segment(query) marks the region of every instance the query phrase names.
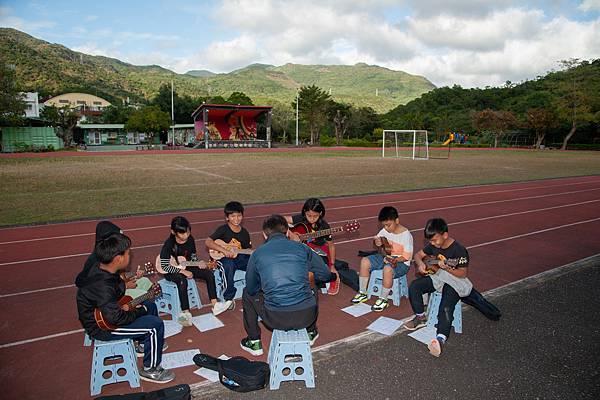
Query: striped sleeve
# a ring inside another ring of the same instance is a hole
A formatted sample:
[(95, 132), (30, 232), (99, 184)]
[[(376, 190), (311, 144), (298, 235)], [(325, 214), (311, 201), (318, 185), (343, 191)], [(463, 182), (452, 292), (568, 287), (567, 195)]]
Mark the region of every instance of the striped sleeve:
[(167, 273), (180, 273), (181, 269), (170, 265), (170, 257), (169, 259), (165, 259), (161, 258), (160, 260), (161, 268)]

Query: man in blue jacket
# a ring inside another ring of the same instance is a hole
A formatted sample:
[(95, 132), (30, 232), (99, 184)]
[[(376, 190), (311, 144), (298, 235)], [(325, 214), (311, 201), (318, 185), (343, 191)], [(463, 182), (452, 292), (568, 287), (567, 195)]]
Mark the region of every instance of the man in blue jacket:
[(262, 318), (264, 324), (271, 329), (288, 330), (306, 328), (312, 345), (318, 336), (316, 324), (318, 314), (317, 291), (310, 288), (309, 271), (314, 275), (315, 280), (331, 281), (331, 273), (323, 260), (306, 245), (288, 239), (288, 223), (282, 215), (271, 215), (264, 220), (262, 229), (266, 242), (253, 253), (249, 260), (246, 271), (246, 287), (243, 294), (244, 327), (248, 336), (241, 341), (241, 348), (253, 355), (258, 356), (263, 354), (258, 317)]

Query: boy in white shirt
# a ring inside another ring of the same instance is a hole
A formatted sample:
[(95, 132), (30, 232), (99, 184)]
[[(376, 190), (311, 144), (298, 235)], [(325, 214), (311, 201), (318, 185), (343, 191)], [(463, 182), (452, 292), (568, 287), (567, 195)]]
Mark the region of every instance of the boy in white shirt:
[[(381, 209), (378, 218), (383, 227), (374, 238), (374, 244), (381, 252), (361, 259), (359, 278), (359, 292), (350, 300), (354, 304), (364, 303), (367, 299), (367, 289), (371, 271), (383, 269), (383, 285), (380, 296), (371, 308), (374, 312), (380, 312), (388, 307), (388, 297), (392, 287), (393, 279), (406, 275), (408, 271), (412, 257), (413, 249), (413, 239), (409, 230), (400, 224), (398, 212), (394, 207), (386, 206)], [(385, 246), (383, 238), (387, 239), (389, 245)]]

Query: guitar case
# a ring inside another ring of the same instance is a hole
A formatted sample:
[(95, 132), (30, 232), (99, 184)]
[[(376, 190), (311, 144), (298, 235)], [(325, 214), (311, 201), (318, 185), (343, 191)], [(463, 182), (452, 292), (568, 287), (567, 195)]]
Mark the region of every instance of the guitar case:
[(150, 392), (144, 392), (121, 395), (114, 395), (98, 397), (96, 400), (191, 400), (191, 391), (189, 385), (185, 384), (178, 385)]

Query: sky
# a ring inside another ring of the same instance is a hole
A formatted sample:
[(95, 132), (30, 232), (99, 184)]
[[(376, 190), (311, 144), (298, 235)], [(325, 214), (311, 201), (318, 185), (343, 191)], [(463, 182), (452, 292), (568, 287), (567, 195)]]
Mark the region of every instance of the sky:
[(515, 83), (541, 76), (551, 70), (560, 69), (558, 61), (573, 58), (590, 60), (600, 58), (600, 0), (549, 0), (545, 1), (479, 0), (225, 0), (142, 0), (64, 1), (0, 0), (0, 27), (12, 27), (37, 38), (88, 54), (113, 57), (135, 65), (159, 65), (179, 73), (194, 69), (204, 69), (219, 73), (232, 71), (254, 63), (281, 65), (286, 63), (351, 65), (361, 62), (424, 76), (437, 86), (459, 85), (466, 87), (500, 86), (509, 81)]

